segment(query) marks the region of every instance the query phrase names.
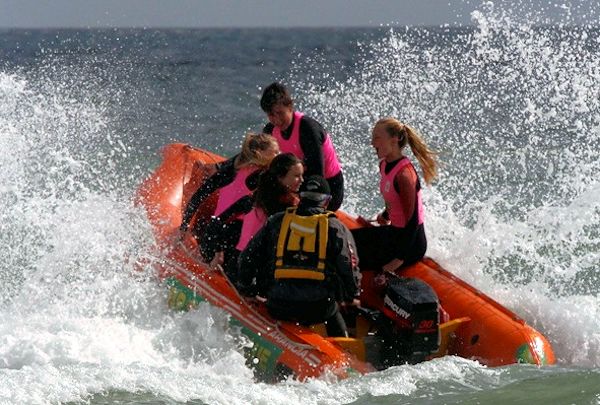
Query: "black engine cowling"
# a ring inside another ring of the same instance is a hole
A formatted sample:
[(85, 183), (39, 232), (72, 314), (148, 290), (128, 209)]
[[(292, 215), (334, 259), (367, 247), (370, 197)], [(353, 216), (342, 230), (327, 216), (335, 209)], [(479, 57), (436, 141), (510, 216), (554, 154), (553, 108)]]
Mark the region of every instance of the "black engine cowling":
[(429, 285), (419, 279), (409, 278), (391, 277), (385, 290), (384, 305), (381, 311), (369, 311), (369, 315), (377, 329), (376, 335), (365, 338), (365, 344), (369, 346), (369, 360), (375, 367), (383, 368), (406, 363), (416, 363), (424, 360), (429, 355), (438, 350), (440, 337), (439, 332), (439, 301), (436, 293)]

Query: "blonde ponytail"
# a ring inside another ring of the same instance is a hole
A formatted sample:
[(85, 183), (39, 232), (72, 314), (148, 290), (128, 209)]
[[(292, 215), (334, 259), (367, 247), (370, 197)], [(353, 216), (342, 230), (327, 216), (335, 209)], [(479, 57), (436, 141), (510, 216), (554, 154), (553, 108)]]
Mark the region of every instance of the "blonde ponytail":
[(397, 137), (400, 149), (404, 148), (408, 144), (418, 161), (423, 173), (424, 179), (427, 184), (431, 184), (433, 180), (437, 177), (437, 169), (438, 165), (437, 158), (438, 153), (430, 149), (416, 130), (405, 124), (391, 117), (381, 119), (376, 123), (375, 127), (383, 127), (390, 136)]

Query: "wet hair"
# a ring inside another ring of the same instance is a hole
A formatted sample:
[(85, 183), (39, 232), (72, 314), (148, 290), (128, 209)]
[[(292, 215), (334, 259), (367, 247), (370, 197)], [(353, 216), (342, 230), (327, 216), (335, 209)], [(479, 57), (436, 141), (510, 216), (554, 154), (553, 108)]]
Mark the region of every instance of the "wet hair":
[(423, 172), (424, 179), (427, 184), (431, 184), (437, 175), (437, 170), (438, 166), (437, 157), (438, 153), (430, 149), (420, 135), (411, 127), (391, 117), (381, 118), (376, 124), (374, 128), (382, 127), (390, 136), (398, 138), (398, 143), (401, 150), (408, 144), (419, 163)]
[(260, 175), (258, 186), (254, 194), (255, 205), (264, 210), (269, 216), (284, 209), (289, 205), (286, 204), (286, 196), (291, 192), (280, 182), (280, 178), (285, 177), (292, 167), (298, 164), (302, 164), (301, 160), (291, 153), (284, 153), (275, 157), (271, 162), (267, 170)]
[(272, 147), (278, 148), (277, 140), (273, 136), (261, 133), (259, 134), (249, 132), (246, 136), (243, 142), (241, 151), (235, 161), (235, 168), (238, 169), (252, 165), (260, 167), (265, 167), (270, 163), (270, 159), (257, 152), (265, 151)]
[(289, 92), (287, 88), (283, 84), (275, 82), (266, 87), (263, 92), (260, 102), (261, 109), (267, 114), (271, 113), (274, 107), (278, 105), (282, 105), (288, 107), (293, 107), (293, 101)]

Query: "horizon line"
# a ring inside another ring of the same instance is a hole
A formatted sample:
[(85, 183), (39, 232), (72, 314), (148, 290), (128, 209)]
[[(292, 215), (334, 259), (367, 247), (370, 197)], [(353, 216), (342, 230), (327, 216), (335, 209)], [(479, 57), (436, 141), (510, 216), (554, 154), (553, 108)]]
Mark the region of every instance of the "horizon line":
[[(150, 30), (155, 29), (178, 30), (202, 30), (235, 29), (272, 29), (281, 30), (304, 29), (386, 29), (401, 28), (405, 29), (416, 28), (472, 28), (477, 26), (474, 24), (450, 23), (438, 24), (440, 25), (428, 24), (400, 25), (392, 24), (370, 25), (330, 25), (314, 26), (310, 25), (306, 26), (301, 25), (295, 26), (246, 26), (242, 25), (236, 26), (182, 26), (154, 25), (150, 26), (134, 25), (94, 26), (85, 26), (81, 25), (63, 26), (56, 25), (44, 26), (0, 26), (0, 30), (7, 30), (11, 29), (20, 30), (49, 30), (53, 29), (76, 30), (105, 30), (128, 29)], [(556, 26), (573, 27), (600, 28), (600, 24), (568, 24), (554, 23), (552, 24), (537, 24), (533, 27), (552, 27)]]

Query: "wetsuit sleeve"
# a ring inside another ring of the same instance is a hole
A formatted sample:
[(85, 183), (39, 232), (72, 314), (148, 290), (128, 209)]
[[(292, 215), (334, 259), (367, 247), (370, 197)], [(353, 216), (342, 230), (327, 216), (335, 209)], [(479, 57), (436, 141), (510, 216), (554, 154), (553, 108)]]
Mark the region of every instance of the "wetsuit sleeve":
[(251, 196), (244, 196), (235, 202), (228, 208), (219, 215), (218, 218), (221, 222), (226, 222), (234, 216), (247, 214), (252, 209), (253, 205), (253, 200)]
[(237, 155), (217, 165), (217, 171), (204, 182), (192, 196), (185, 209), (180, 229), (184, 231), (188, 228), (189, 224), (197, 209), (214, 191), (225, 186), (233, 181), (236, 173), (234, 163), (234, 162)]
[(330, 221), (330, 247), (331, 251), (328, 253), (328, 257), (333, 257), (335, 261), (335, 266), (338, 283), (338, 299), (347, 302), (351, 302), (358, 294), (357, 280), (355, 276), (358, 272), (357, 266), (356, 247), (352, 234), (339, 220), (332, 218)]
[[(404, 212), (404, 216), (409, 219), (413, 217), (416, 206), (416, 188), (417, 174), (407, 166), (407, 167), (399, 172), (394, 179), (394, 188), (399, 194)], [(396, 257), (403, 260), (407, 255), (406, 248), (413, 246), (415, 236), (417, 235), (413, 232), (408, 232), (408, 229), (403, 228), (398, 231), (396, 246), (398, 247)]]
[(253, 296), (257, 295), (266, 296), (269, 283), (268, 272), (272, 262), (270, 258), (274, 255), (273, 246), (273, 231), (270, 219), (254, 236), (250, 241), (247, 246), (240, 254), (238, 261), (238, 273), (237, 286), (241, 294), (248, 296)]
[(306, 168), (305, 176), (316, 175), (324, 176), (324, 164), (323, 145), (325, 141), (326, 133), (323, 127), (315, 120), (309, 117), (303, 116), (300, 123), (300, 145), (304, 154), (304, 161)]
[(260, 253), (264, 248), (264, 244), (263, 240), (265, 237), (263, 230), (264, 226), (250, 241), (245, 249), (240, 254), (238, 261), (238, 273), (236, 283), (237, 288), (242, 295), (247, 296), (254, 296), (258, 294), (256, 283), (256, 278), (259, 266), (258, 259), (264, 256)]

